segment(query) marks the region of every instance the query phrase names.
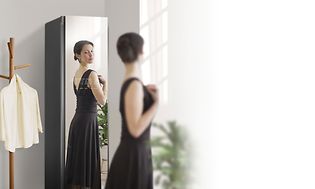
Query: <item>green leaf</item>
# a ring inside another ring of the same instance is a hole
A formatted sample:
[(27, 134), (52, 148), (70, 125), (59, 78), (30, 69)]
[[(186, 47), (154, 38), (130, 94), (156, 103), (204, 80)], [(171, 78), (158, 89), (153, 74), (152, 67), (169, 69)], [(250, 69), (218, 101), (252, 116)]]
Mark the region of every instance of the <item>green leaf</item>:
[(151, 142), (153, 157), (153, 165), (155, 172), (160, 173), (155, 178), (155, 184), (161, 186), (166, 189), (185, 189), (190, 176), (188, 174), (188, 166), (190, 162), (190, 156), (187, 143), (189, 143), (189, 139), (186, 131), (183, 126), (178, 125), (176, 121), (168, 121), (166, 125), (155, 123), (153, 123), (153, 127), (161, 131), (161, 135), (152, 137)]

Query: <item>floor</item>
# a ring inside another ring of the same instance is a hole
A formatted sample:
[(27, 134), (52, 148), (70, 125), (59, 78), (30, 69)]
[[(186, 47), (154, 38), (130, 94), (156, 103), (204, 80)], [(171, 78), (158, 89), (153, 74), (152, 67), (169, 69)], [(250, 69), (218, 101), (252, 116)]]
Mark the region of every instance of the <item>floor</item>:
[(107, 177), (108, 169), (108, 161), (104, 159), (102, 159), (101, 166), (101, 175), (102, 189), (106, 186), (105, 185)]

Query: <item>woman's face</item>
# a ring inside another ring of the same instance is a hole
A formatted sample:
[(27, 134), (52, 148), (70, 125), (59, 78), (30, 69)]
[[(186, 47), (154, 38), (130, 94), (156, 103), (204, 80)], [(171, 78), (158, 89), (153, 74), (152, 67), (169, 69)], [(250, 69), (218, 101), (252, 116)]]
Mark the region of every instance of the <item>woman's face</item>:
[(93, 63), (94, 56), (93, 47), (93, 46), (89, 44), (85, 44), (87, 45), (84, 45), (81, 51), (81, 53), (78, 57), (82, 64), (83, 63), (89, 63), (89, 64)]

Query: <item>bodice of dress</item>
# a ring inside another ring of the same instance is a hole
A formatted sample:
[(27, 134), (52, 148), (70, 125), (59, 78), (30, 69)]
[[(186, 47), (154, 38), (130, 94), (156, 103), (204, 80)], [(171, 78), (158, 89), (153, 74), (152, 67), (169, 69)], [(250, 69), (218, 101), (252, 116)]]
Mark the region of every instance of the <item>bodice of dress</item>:
[(76, 96), (76, 112), (81, 113), (96, 113), (97, 111), (97, 101), (95, 97), (90, 88), (88, 88), (88, 79), (91, 72), (95, 70), (89, 69), (88, 70), (84, 72), (79, 83), (78, 90), (76, 88), (74, 82), (73, 84), (74, 92)]
[(122, 119), (121, 142), (122, 141), (126, 140), (130, 141), (141, 142), (150, 140), (150, 132), (151, 122), (144, 132), (142, 133), (140, 137), (136, 138), (131, 135), (128, 129), (127, 125), (124, 103), (125, 105), (124, 98), (125, 94), (127, 89), (131, 82), (131, 81), (136, 80), (140, 81), (143, 87), (144, 94), (143, 101), (143, 110), (142, 114), (146, 112), (154, 102), (152, 96), (143, 84), (142, 81), (135, 77), (130, 77), (132, 78), (128, 78), (123, 84), (121, 88), (120, 99), (120, 111)]

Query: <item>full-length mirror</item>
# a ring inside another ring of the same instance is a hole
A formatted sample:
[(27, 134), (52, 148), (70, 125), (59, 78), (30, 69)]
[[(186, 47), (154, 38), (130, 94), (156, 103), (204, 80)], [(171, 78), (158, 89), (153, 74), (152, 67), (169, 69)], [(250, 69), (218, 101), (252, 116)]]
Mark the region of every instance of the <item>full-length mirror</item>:
[[(105, 135), (107, 127), (103, 121), (105, 113), (104, 107), (106, 100), (100, 93), (107, 95), (106, 91), (107, 71), (107, 21), (105, 18), (85, 17), (67, 17), (66, 21), (65, 46), (66, 57), (65, 62), (65, 79), (66, 83), (65, 90), (65, 130), (66, 180), (67, 184), (77, 184), (84, 186), (94, 188), (96, 183), (99, 182), (99, 175), (104, 186), (107, 172), (107, 139)], [(93, 81), (93, 74), (101, 76), (98, 81)], [(87, 177), (96, 178), (90, 180), (88, 179), (84, 181), (80, 178), (88, 178)], [(97, 71), (93, 73), (88, 69)], [(97, 157), (100, 153), (100, 159)], [(102, 80), (106, 80), (104, 84)]]
[(45, 47), (46, 93), (47, 103), (45, 108), (46, 114), (46, 137), (45, 168), (46, 188), (85, 189), (99, 189), (104, 188), (106, 181), (108, 169), (108, 129), (107, 106), (108, 82), (107, 84), (108, 62), (108, 29), (107, 18), (100, 17), (63, 16), (46, 24), (45, 33), (46, 42)]

